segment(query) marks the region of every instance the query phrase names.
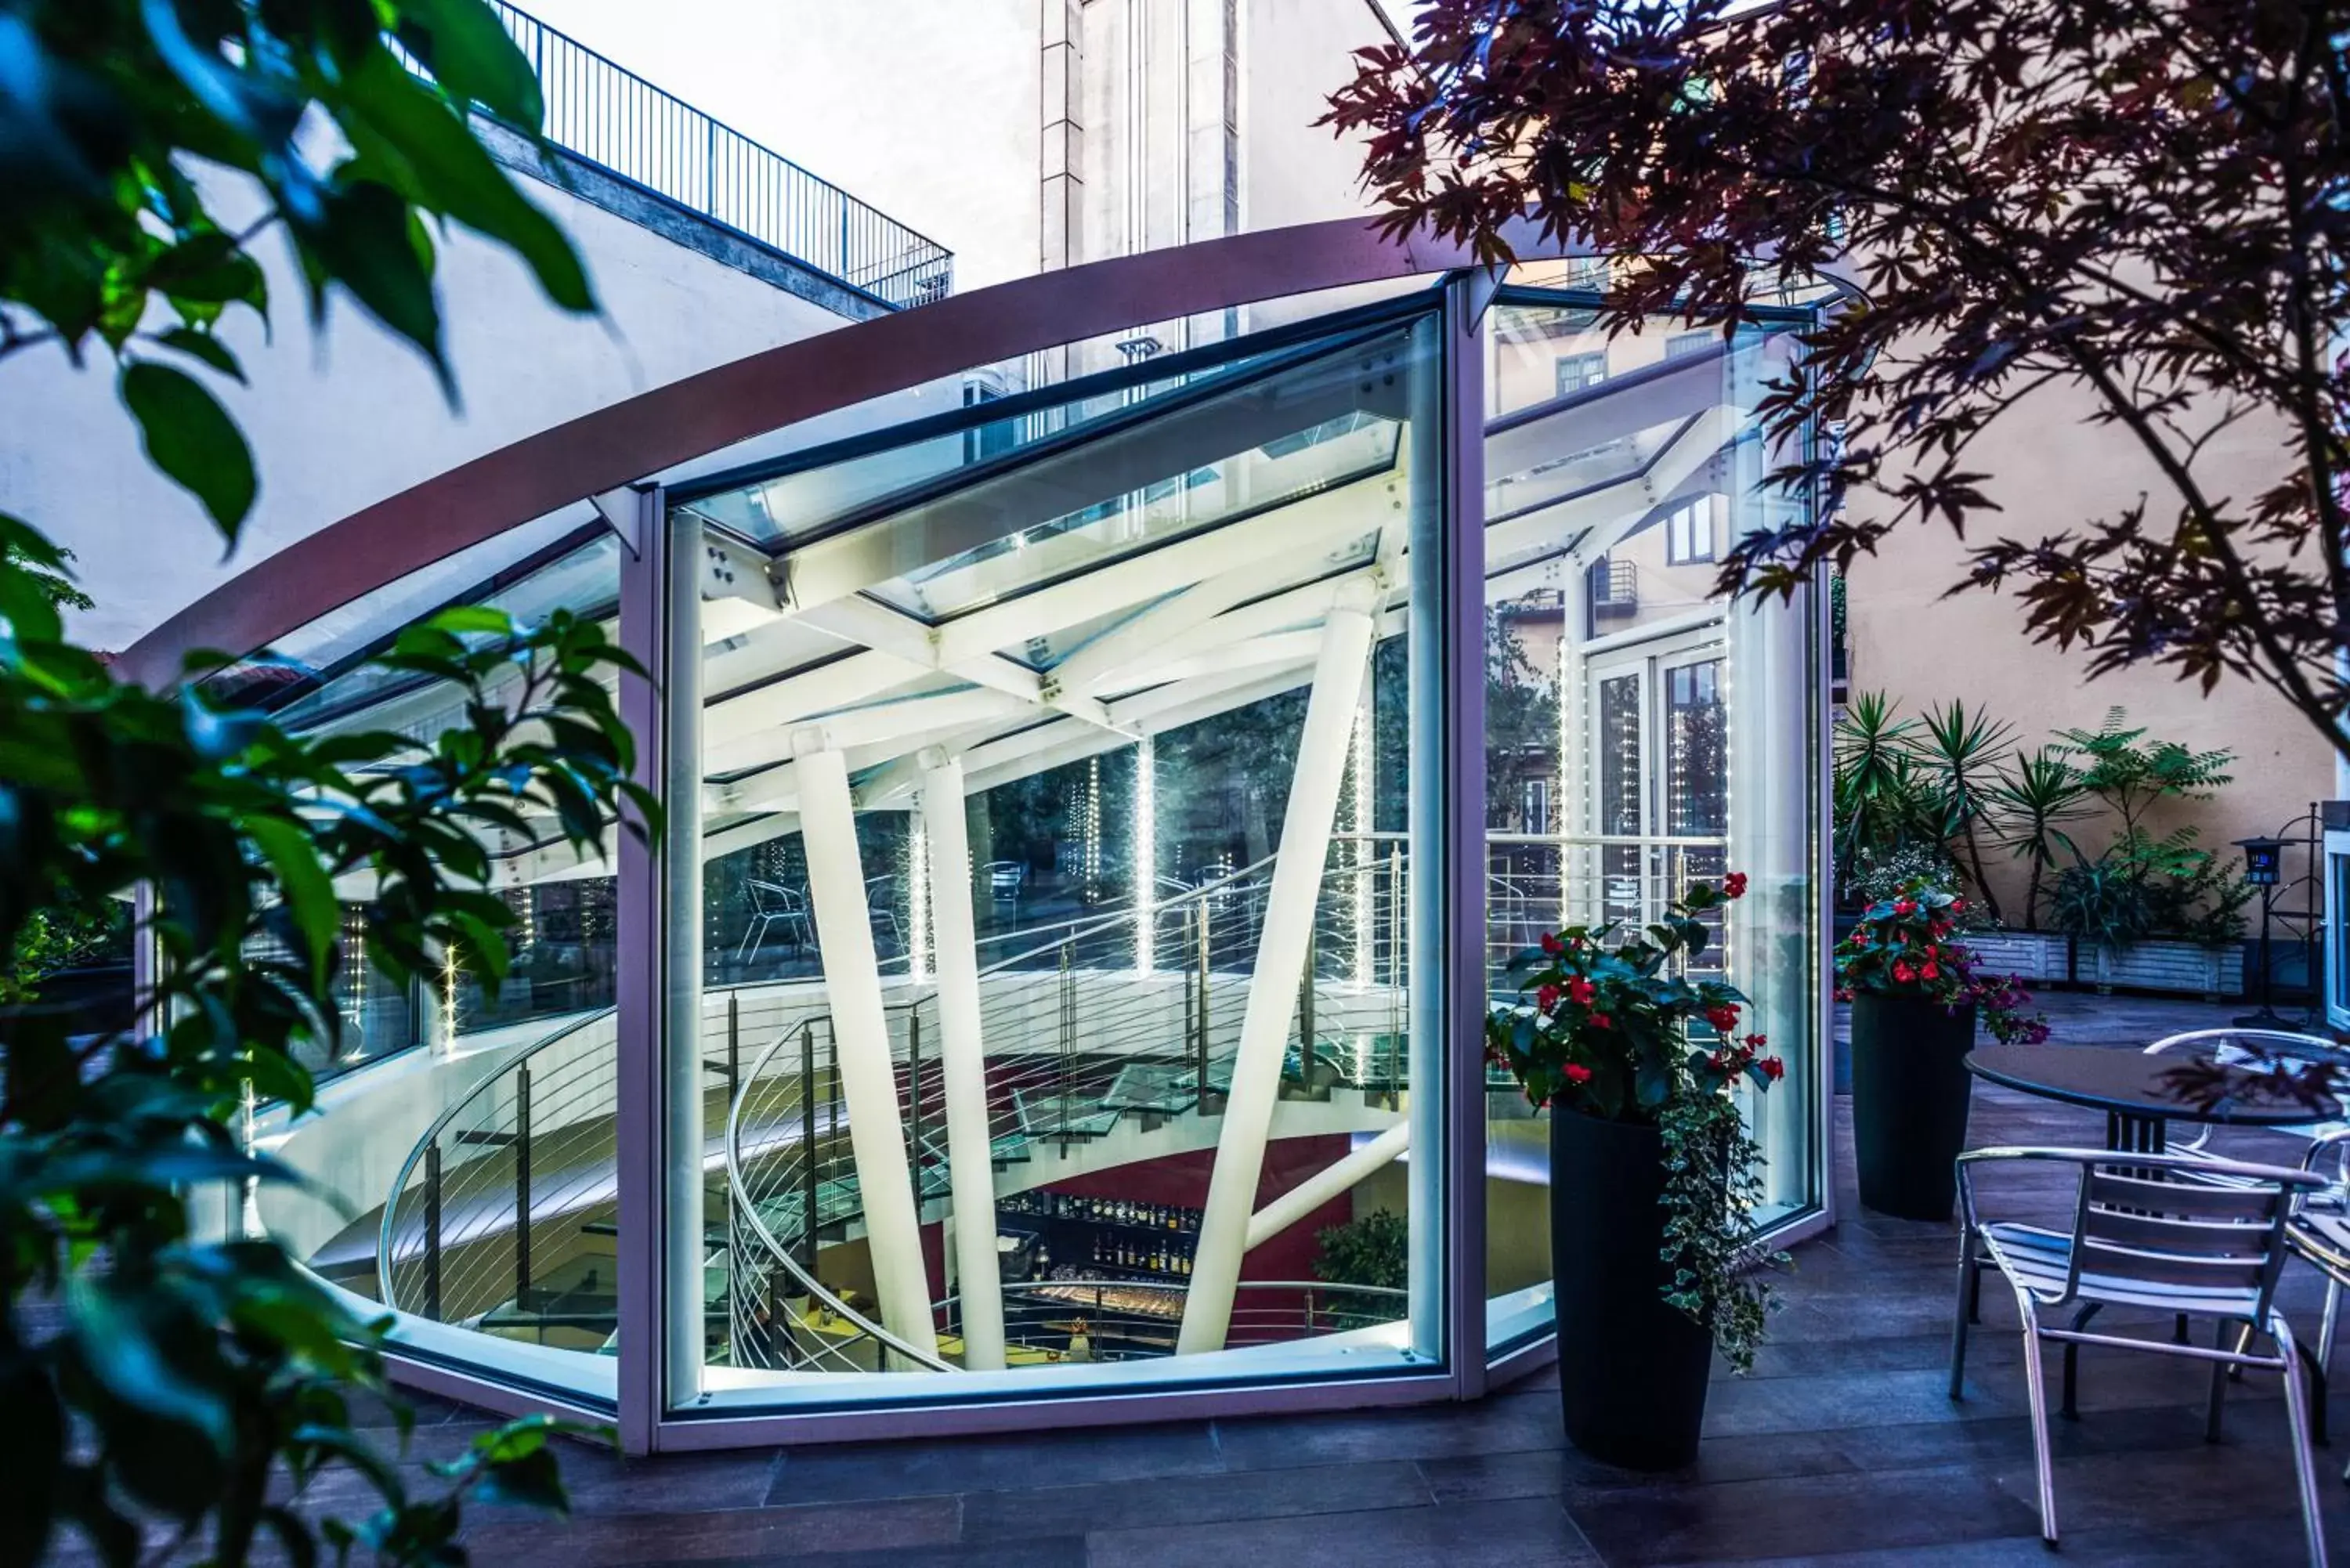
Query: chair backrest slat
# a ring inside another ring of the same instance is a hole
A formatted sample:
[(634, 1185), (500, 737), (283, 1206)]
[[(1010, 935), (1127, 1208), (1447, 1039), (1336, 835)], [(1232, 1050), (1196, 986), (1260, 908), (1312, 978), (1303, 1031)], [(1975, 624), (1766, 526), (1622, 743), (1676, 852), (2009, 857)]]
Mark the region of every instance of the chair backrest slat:
[(2126, 1157), (2117, 1157), (2115, 1165), (2089, 1167), (2087, 1201), (2095, 1208), (2128, 1210), (2155, 1215), (2263, 1224), (2273, 1219), (2281, 1198), (2273, 1185), (2224, 1186), (2196, 1180), (2155, 1180), (2123, 1173), (2128, 1168)]
[(2213, 1259), (2257, 1260), (2266, 1256), (2272, 1232), (2265, 1214), (2256, 1221), (2220, 1221), (2153, 1216), (2092, 1208), (2089, 1231), (2091, 1238), (2106, 1243), (2170, 1255)]
[(2095, 1280), (2126, 1280), (2133, 1282), (2179, 1286), (2219, 1292), (2257, 1289), (2265, 1278), (2269, 1262), (2265, 1255), (2251, 1258), (2206, 1258), (2183, 1256), (2113, 1247), (2090, 1238), (2080, 1250), (2080, 1276)]
[(2263, 1321), (2284, 1256), (2283, 1231), (2291, 1202), (2281, 1180), (2247, 1179), (2241, 1185), (2217, 1183), (2133, 1164), (2127, 1154), (2116, 1154), (2112, 1160), (2083, 1164), (2065, 1296), (2073, 1297), (2086, 1278), (2094, 1289), (2135, 1286), (2158, 1293), (2181, 1292), (2181, 1306), (2191, 1308), (2193, 1293), (2212, 1293), (2206, 1307)]

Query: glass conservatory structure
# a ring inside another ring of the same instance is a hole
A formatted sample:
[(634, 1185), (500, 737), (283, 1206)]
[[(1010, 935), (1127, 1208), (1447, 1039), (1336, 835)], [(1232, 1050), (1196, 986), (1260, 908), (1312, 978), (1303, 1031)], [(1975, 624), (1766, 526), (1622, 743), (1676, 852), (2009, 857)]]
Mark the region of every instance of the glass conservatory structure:
[(1523, 264), (1503, 278), (1349, 223), (1228, 240), (1024, 280), (773, 350), (550, 431), (324, 531), (169, 624), (130, 657), (152, 678), (191, 646), (270, 649), (255, 690), (288, 726), (434, 732), (454, 718), (451, 695), (367, 663), (402, 624), (456, 602), (603, 617), (654, 678), (619, 691), (668, 816), (656, 844), (614, 829), (601, 856), (575, 857), (554, 830), (495, 840), (496, 888), (517, 916), (515, 972), (494, 994), (455, 950), (432, 982), (402, 990), (355, 965), (317, 1116), (255, 1106), (250, 1135), (342, 1199), (266, 1190), (222, 1222), (264, 1229), (371, 1312), (389, 1310), (402, 1374), (494, 1407), (598, 1412), (639, 1449), (1465, 1397), (1548, 1352), (1547, 1121), (1484, 1064), (1480, 1023), (1513, 954), (1561, 925), (1649, 917), (1690, 878), (1743, 870), (1752, 885), (1704, 960), (1747, 992), (1790, 1073), (1748, 1110), (1768, 1157), (1769, 1224), (1791, 1240), (1825, 1222), (1822, 595), (1728, 605), (1712, 594), (1718, 560), (1742, 533), (1785, 525), (1809, 501), (1762, 483), (1783, 462), (1754, 414), (1825, 297), (1763, 305), (1739, 332), (1595, 329), (1591, 260)]

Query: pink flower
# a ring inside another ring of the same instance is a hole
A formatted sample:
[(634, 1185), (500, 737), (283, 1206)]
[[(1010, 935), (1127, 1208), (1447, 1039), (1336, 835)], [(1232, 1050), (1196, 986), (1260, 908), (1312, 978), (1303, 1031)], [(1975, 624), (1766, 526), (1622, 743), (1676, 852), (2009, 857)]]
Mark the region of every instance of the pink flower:
[(1748, 877), (1744, 872), (1735, 872), (1724, 877), (1721, 890), (1725, 898), (1734, 900), (1742, 898), (1747, 889)]
[(1536, 995), (1537, 1007), (1544, 1014), (1554, 1012), (1561, 1000), (1562, 992), (1557, 986), (1545, 984), (1538, 989)]
[(1780, 1057), (1773, 1056), (1762, 1059), (1756, 1065), (1765, 1077), (1774, 1082), (1783, 1078), (1785, 1071), (1783, 1061)]
[(1906, 961), (1897, 961), (1892, 967), (1893, 978), (1899, 982), (1908, 982), (1915, 979), (1915, 972)]
[(1708, 1023), (1719, 1032), (1725, 1033), (1736, 1027), (1740, 1016), (1737, 1007), (1725, 1003), (1720, 1003), (1707, 1009), (1704, 1015)]
[(1938, 964), (1930, 959), (1921, 966), (1919, 972), (1922, 979), (1931, 981), (1938, 979), (1940, 971)]
[(1749, 1034), (1743, 1037), (1742, 1044), (1752, 1050), (1759, 1050), (1767, 1044), (1767, 1037), (1762, 1033), (1757, 1033)]
[(1612, 1018), (1604, 1012), (1596, 1012), (1591, 1015), (1589, 1022), (1592, 1026), (1598, 1029), (1612, 1029)]
[(1893, 906), (1893, 912), (1898, 917), (1907, 917), (1912, 915), (1917, 908), (1915, 901), (1906, 898), (1896, 900)]
[(1563, 1075), (1569, 1083), (1579, 1085), (1587, 1083), (1593, 1075), (1592, 1070), (1584, 1064), (1569, 1063), (1563, 1069)]
[(1566, 990), (1569, 999), (1579, 1005), (1589, 1006), (1595, 1001), (1596, 988), (1588, 979), (1575, 975), (1568, 980)]

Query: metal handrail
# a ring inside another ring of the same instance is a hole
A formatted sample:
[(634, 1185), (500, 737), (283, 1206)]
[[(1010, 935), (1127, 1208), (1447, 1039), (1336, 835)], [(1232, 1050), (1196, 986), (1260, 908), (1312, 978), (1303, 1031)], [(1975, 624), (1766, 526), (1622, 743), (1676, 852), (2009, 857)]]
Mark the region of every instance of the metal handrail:
[(504, 26), (535, 67), (545, 107), (544, 126), (520, 128), (663, 199), (826, 275), (894, 310), (933, 302), (952, 292), (952, 252), (504, 0), (490, 0)]
[[(747, 1220), (770, 1254), (786, 1269), (812, 1296), (881, 1345), (929, 1370), (945, 1372), (959, 1370), (951, 1364), (911, 1345), (855, 1310), (820, 1282), (812, 1269), (805, 1269), (776, 1239), (743, 1185), (739, 1157), (741, 1115), (748, 1096), (739, 1093), (729, 1106), (725, 1145), (727, 1180), (738, 1217)], [(745, 1082), (759, 1082), (772, 1056), (790, 1040), (795, 1031), (787, 1029), (778, 1033), (745, 1075)], [(813, 1020), (798, 1025), (798, 1033), (812, 1040)], [(805, 1157), (814, 1159), (812, 1147)]]
[[(729, 1189), (738, 1211), (772, 1259), (815, 1299), (884, 1348), (931, 1370), (953, 1371), (962, 1369), (920, 1350), (852, 1307), (829, 1290), (775, 1236), (744, 1182), (742, 1167), (742, 1116), (750, 1097), (747, 1089), (738, 1093), (728, 1110), (724, 1156)], [(1066, 927), (1057, 940), (999, 960), (979, 970), (980, 977), (1008, 971), (1027, 960), (1069, 947), (1076, 939), (1133, 923), (1142, 911), (1129, 905), (1117, 914), (1088, 924), (1082, 932)], [(1149, 915), (1155, 920), (1162, 911), (1196, 907), (1258, 874), (1274, 862), (1271, 857), (1152, 906)], [(808, 1038), (812, 1020), (779, 1033), (743, 1075), (745, 1086), (764, 1081), (770, 1064), (796, 1033)], [(1356, 874), (1352, 868), (1334, 867), (1326, 875), (1330, 881), (1350, 880)], [(814, 1159), (813, 1148), (802, 1152), (804, 1158)], [(918, 1005), (920, 998), (904, 1004)]]

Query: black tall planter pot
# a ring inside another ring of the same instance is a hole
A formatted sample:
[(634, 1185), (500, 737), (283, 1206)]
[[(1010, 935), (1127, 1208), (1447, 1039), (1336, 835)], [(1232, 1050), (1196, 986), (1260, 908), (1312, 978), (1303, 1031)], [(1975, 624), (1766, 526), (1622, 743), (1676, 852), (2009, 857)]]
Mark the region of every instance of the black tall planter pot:
[(1973, 1043), (1976, 1012), (1971, 1002), (1955, 1012), (1929, 1002), (1860, 992), (1852, 1003), (1852, 1071), (1856, 1158), (1861, 1203), (1872, 1210), (1904, 1219), (1948, 1221), (1955, 1198), (1955, 1160), (1965, 1147), (1972, 1079), (1962, 1064)]
[(1691, 1464), (1697, 1457), (1711, 1359), (1711, 1334), (1660, 1296), (1669, 1274), (1662, 1261), (1664, 1175), (1661, 1133), (1655, 1127), (1604, 1121), (1556, 1107), (1552, 1113), (1551, 1221), (1562, 1400), (1566, 1437), (1579, 1450), (1604, 1462), (1638, 1469), (1670, 1469)]

